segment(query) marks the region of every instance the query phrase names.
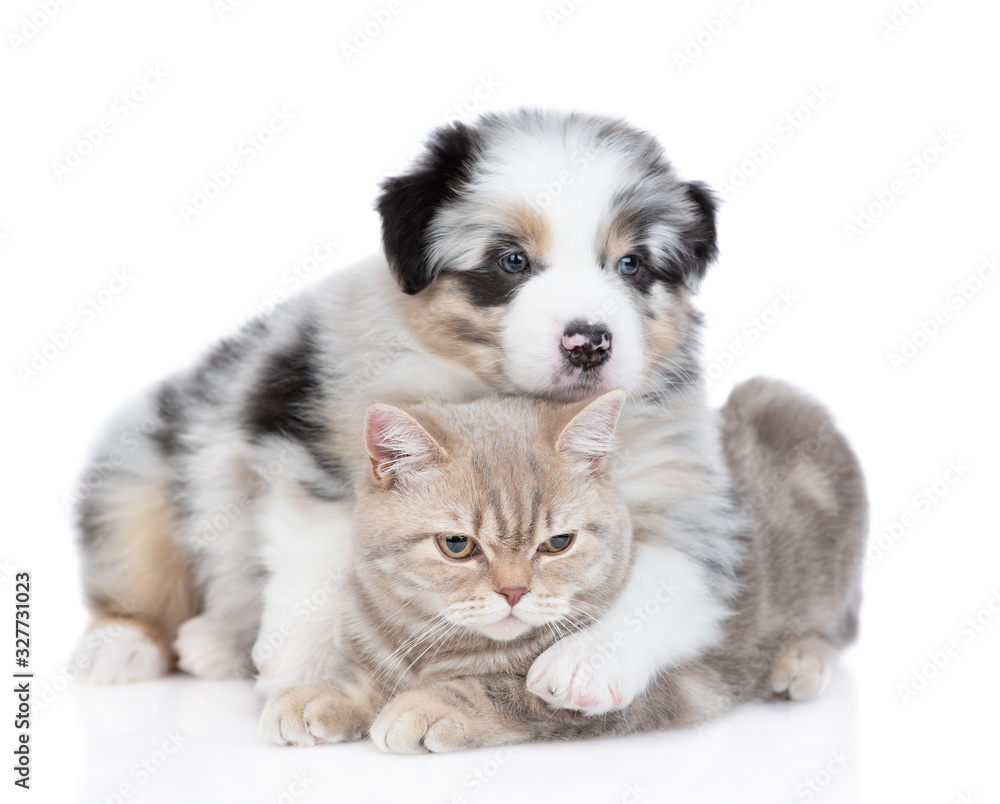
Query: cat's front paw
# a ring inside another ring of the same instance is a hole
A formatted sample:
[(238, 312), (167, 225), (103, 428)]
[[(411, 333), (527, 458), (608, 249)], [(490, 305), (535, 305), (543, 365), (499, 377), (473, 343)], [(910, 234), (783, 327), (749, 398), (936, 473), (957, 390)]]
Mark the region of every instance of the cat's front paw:
[(477, 733), (484, 726), (457, 707), (431, 692), (416, 690), (402, 693), (393, 698), (376, 718), (371, 729), (371, 738), (378, 748), (389, 753), (410, 754), (447, 752), (478, 747), (484, 744), (482, 736)]
[(262, 736), (270, 742), (281, 745), (311, 745), (358, 740), (363, 736), (366, 724), (362, 714), (364, 707), (338, 689), (328, 686), (308, 686), (303, 685), (288, 688), (269, 696), (260, 718), (259, 730)]
[(573, 634), (560, 640), (548, 648), (534, 661), (527, 675), (527, 689), (555, 709), (573, 709), (588, 715), (601, 715), (627, 706), (644, 691), (651, 677), (647, 672), (636, 672), (638, 663), (628, 650), (607, 642), (611, 650), (601, 651), (596, 647), (604, 642), (596, 638)]

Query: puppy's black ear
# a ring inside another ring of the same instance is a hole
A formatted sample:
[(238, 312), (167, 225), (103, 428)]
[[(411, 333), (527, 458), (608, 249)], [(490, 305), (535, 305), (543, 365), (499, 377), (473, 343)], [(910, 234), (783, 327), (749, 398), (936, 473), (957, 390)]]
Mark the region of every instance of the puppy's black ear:
[(383, 246), (390, 268), (403, 290), (409, 294), (415, 294), (427, 287), (437, 274), (438, 266), (431, 265), (427, 258), (428, 228), (435, 214), (442, 204), (457, 197), (463, 185), (468, 182), (474, 160), (479, 150), (479, 136), (463, 123), (457, 122), (440, 128), (432, 133), (425, 150), (409, 173), (385, 180), (381, 186), (382, 191), (376, 202), (376, 208), (381, 217)]
[(699, 182), (689, 182), (685, 188), (694, 213), (693, 219), (685, 231), (684, 238), (686, 246), (684, 253), (679, 259), (683, 282), (695, 289), (718, 254), (716, 219), (717, 202), (714, 194), (706, 184)]

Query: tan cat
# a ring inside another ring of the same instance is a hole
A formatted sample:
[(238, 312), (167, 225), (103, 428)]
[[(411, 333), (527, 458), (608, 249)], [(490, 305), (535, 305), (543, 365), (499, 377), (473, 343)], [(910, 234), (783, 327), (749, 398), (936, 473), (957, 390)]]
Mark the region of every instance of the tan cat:
[[(741, 588), (722, 646), (697, 660), (661, 674), (641, 697), (599, 718), (549, 706), (526, 687), (526, 676), (537, 655), (565, 635), (588, 640), (588, 627), (614, 604), (629, 577), (636, 554), (626, 501), (613, 481), (613, 436), (625, 394), (614, 390), (590, 402), (566, 406), (520, 398), (487, 399), (463, 405), (427, 403), (404, 410), (373, 404), (366, 416), (366, 442), (372, 469), (358, 484), (353, 571), (346, 586), (340, 637), (321, 684), (297, 686), (274, 693), (262, 713), (261, 732), (273, 742), (303, 745), (359, 739), (368, 734), (380, 749), (401, 753), (436, 752), (537, 740), (563, 740), (656, 730), (709, 720), (739, 702), (777, 695), (808, 699), (823, 690), (836, 649), (854, 639), (859, 595), (857, 561), (865, 526), (864, 489), (854, 455), (821, 408), (780, 383), (755, 380), (736, 389), (721, 416), (729, 463), (757, 526), (747, 526)], [(610, 655), (629, 639), (642, 638), (643, 625), (668, 606), (682, 579), (665, 579), (657, 596), (635, 610), (634, 628), (598, 648), (597, 655)], [(797, 532), (815, 535), (804, 544)]]

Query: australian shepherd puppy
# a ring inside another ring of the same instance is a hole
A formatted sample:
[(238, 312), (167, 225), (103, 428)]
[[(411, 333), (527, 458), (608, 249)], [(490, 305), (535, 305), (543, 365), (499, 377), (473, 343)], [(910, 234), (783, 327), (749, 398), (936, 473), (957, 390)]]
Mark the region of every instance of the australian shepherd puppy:
[[(96, 619), (81, 645), (93, 681), (153, 679), (176, 666), (199, 677), (219, 678), (257, 674), (264, 694), (323, 680), (324, 665), (336, 646), (338, 585), (351, 560), (351, 495), (359, 472), (370, 469), (362, 437), (365, 408), (374, 401), (405, 405), (425, 399), (464, 401), (500, 392), (577, 401), (617, 387), (628, 391), (612, 466), (634, 520), (635, 550), (631, 577), (623, 596), (581, 636), (568, 635), (538, 657), (527, 677), (528, 688), (551, 705), (597, 715), (628, 705), (663, 668), (683, 665), (719, 645), (739, 584), (742, 524), (722, 457), (716, 415), (706, 407), (698, 340), (700, 318), (690, 299), (716, 253), (715, 203), (704, 185), (680, 180), (654, 138), (619, 121), (580, 114), (520, 111), (438, 129), (409, 173), (385, 181), (376, 206), (382, 220), (384, 257), (335, 273), (242, 333), (217, 345), (199, 364), (154, 388), (114, 420), (79, 491), (85, 591)], [(508, 627), (496, 639), (515, 639)]]

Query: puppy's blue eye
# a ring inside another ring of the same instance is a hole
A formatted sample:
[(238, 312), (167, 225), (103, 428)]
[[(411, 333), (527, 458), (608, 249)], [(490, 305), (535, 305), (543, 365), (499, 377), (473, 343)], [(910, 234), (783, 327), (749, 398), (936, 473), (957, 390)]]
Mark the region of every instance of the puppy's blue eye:
[(617, 270), (620, 275), (625, 276), (631, 276), (636, 274), (641, 264), (640, 259), (637, 255), (629, 254), (621, 258), (617, 264)]
[(527, 257), (523, 252), (513, 251), (505, 254), (501, 257), (498, 263), (502, 270), (509, 273), (519, 273), (524, 271), (528, 268), (529, 264)]

